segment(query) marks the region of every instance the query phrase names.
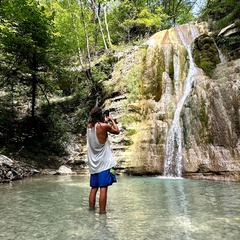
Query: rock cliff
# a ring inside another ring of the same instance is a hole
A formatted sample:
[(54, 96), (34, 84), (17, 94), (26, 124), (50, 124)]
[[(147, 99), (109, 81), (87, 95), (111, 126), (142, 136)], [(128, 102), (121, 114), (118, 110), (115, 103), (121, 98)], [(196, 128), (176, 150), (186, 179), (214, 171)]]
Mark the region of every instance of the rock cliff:
[[(181, 26), (160, 32), (151, 37), (149, 41), (137, 48), (129, 50), (117, 64), (110, 80), (104, 83), (109, 92), (109, 97), (105, 104), (120, 124), (121, 134), (111, 138), (113, 149), (118, 163), (117, 167), (120, 171), (135, 175), (150, 174), (163, 174), (167, 138), (177, 105), (183, 94), (185, 86), (185, 80), (189, 72), (190, 60), (186, 45), (193, 47), (191, 44), (197, 36), (189, 23)], [(239, 95), (240, 77), (240, 60), (218, 64), (213, 72), (211, 78), (205, 75), (201, 69), (197, 67), (192, 77), (191, 90), (185, 101), (181, 110), (180, 119), (182, 154), (182, 175), (197, 178), (229, 178), (233, 180), (239, 178), (240, 166), (240, 149), (239, 145), (240, 123), (240, 99)], [(184, 40), (180, 39), (183, 34)]]
[(233, 61), (218, 65), (214, 71), (212, 78), (202, 77), (197, 80), (195, 86), (185, 104), (182, 112), (182, 116), (184, 151), (184, 171), (186, 174), (193, 173), (201, 173), (206, 176), (211, 175), (225, 176), (231, 178), (238, 178), (240, 170), (240, 99), (239, 95), (240, 87), (240, 60)]

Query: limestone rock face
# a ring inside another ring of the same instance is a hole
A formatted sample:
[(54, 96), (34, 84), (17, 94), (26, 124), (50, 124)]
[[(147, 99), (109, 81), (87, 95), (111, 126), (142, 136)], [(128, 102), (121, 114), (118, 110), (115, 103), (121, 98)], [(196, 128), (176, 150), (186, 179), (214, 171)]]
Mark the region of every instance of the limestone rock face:
[[(132, 50), (119, 61), (110, 80), (105, 82), (106, 89), (109, 89), (109, 97), (105, 104), (119, 124), (120, 132), (119, 136), (109, 136), (117, 163), (118, 171), (136, 175), (151, 174), (163, 174), (164, 168), (164, 159), (167, 137), (177, 104), (183, 94), (184, 82), (189, 70), (189, 56), (184, 45), (190, 45), (197, 36), (193, 30), (192, 25), (188, 24), (160, 32), (151, 37), (148, 42), (139, 47)], [(204, 178), (210, 175), (238, 174), (240, 170), (240, 149), (239, 145), (240, 125), (240, 99), (239, 95), (240, 79), (240, 62), (238, 60), (216, 66), (211, 78), (205, 75), (200, 69), (196, 72), (191, 92), (184, 103), (180, 116), (182, 135), (182, 170), (184, 176)]]
[(181, 36), (184, 35), (184, 40), (188, 45), (193, 41), (195, 37), (191, 30), (191, 25), (187, 24), (178, 27), (160, 32), (154, 35), (144, 44), (129, 54), (119, 62), (112, 75), (112, 79), (105, 83), (106, 87), (112, 95), (115, 93), (126, 97), (117, 101), (113, 98), (108, 99), (105, 104), (121, 125), (121, 134), (117, 137), (123, 139), (116, 141), (114, 135), (112, 138), (113, 149), (117, 149), (115, 153), (118, 164), (118, 168), (130, 174), (161, 174), (163, 171), (163, 165), (167, 132), (175, 111), (176, 105), (180, 98), (184, 87), (184, 81), (187, 75), (189, 66), (188, 55)]
[(185, 104), (185, 106), (182, 112), (182, 118), (184, 141), (184, 172), (198, 172), (201, 170), (200, 166), (204, 165), (208, 170), (208, 172), (214, 172), (220, 174), (226, 172), (234, 173), (239, 176), (240, 168), (240, 98), (239, 94), (240, 90), (240, 59), (217, 66), (217, 67), (214, 71), (212, 78), (199, 78), (194, 89)]
[(224, 36), (228, 36), (235, 35), (240, 33), (240, 26), (235, 23), (233, 23), (229, 25), (221, 30), (218, 35), (221, 36), (221, 35)]

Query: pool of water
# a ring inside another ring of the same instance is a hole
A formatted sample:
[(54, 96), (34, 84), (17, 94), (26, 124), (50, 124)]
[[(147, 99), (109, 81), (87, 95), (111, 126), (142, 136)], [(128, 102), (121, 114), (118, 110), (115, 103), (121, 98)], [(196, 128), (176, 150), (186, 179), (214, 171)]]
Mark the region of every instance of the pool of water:
[(240, 236), (240, 183), (201, 181), (181, 179), (166, 179), (155, 177), (118, 177), (118, 182), (109, 188), (107, 210), (107, 215), (99, 215), (98, 208), (94, 211), (88, 211), (89, 178), (85, 176), (55, 176), (53, 177), (33, 178), (6, 184), (0, 185), (0, 240), (33, 240), (37, 239), (48, 240), (54, 240), (89, 239), (94, 240), (125, 239), (130, 240), (134, 239), (143, 240), (151, 239), (172, 240), (191, 239), (215, 240), (225, 239), (238, 240)]

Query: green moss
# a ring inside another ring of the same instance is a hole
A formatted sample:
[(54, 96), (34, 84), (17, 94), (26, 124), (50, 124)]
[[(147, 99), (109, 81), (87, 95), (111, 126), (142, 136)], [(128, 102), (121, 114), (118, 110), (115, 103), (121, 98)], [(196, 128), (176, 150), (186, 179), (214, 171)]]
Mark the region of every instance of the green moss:
[(208, 133), (206, 141), (206, 143), (211, 144), (213, 144), (213, 134), (212, 133)]
[(216, 66), (220, 61), (219, 54), (213, 39), (209, 36), (205, 34), (204, 34), (196, 38), (194, 42), (193, 53), (194, 60), (197, 66), (203, 69), (203, 71), (207, 74), (205, 75), (211, 76), (213, 71)]
[(210, 83), (207, 83), (206, 86), (206, 87), (207, 92), (210, 88)]
[(211, 45), (209, 43), (205, 43), (202, 48), (203, 50), (207, 50), (210, 49)]
[(124, 125), (128, 125), (134, 122), (140, 122), (141, 120), (139, 116), (139, 114), (133, 114), (135, 113), (131, 114), (127, 113), (128, 114), (124, 114), (124, 115), (121, 120), (122, 120), (122, 124)]
[(200, 110), (199, 119), (204, 127), (207, 128), (208, 126), (208, 116), (205, 110), (205, 103), (203, 99), (201, 99), (201, 105)]
[[(174, 77), (174, 70), (173, 61), (171, 61), (169, 65), (169, 75), (172, 80)], [(173, 59), (173, 58), (174, 57), (170, 58)]]
[(232, 94), (232, 103), (231, 103), (234, 110), (233, 119), (234, 125), (236, 130), (234, 131), (236, 132), (239, 137), (240, 135), (240, 125), (239, 112), (240, 106), (239, 101), (240, 103), (239, 95), (235, 94)]
[[(156, 74), (156, 80), (157, 84), (155, 90), (155, 101), (159, 101), (161, 98), (163, 89), (162, 88), (162, 74), (163, 72), (162, 65), (160, 64), (157, 65), (158, 66)], [(158, 61), (156, 61), (156, 65), (157, 64)]]
[(195, 64), (196, 63), (199, 67), (200, 63), (200, 59), (201, 61), (200, 55), (200, 51), (198, 49), (194, 49), (194, 53), (193, 51), (194, 55)]
[(133, 144), (133, 141), (131, 140), (126, 140), (126, 138), (123, 142), (124, 147), (125, 146), (129, 146)]
[(148, 99), (152, 98), (156, 100), (157, 101), (161, 98), (162, 94), (162, 75), (165, 68), (165, 64), (162, 50), (158, 51), (155, 51), (151, 61), (151, 65), (146, 66), (145, 64), (144, 68), (144, 72), (142, 76), (143, 76), (141, 84), (141, 93)]
[(126, 77), (126, 83), (127, 89), (130, 94), (129, 99), (130, 102), (134, 101), (138, 99), (142, 92), (142, 79), (144, 70), (146, 54), (146, 49), (144, 48), (142, 48), (134, 54), (134, 60), (129, 72), (128, 73)]
[(135, 134), (136, 134), (136, 130), (134, 129), (127, 129), (126, 132), (126, 136), (131, 136)]
[(190, 149), (191, 147), (191, 143), (192, 142), (188, 141), (188, 135), (190, 131), (190, 127), (188, 123), (186, 114), (183, 112), (182, 111), (181, 116), (183, 127), (183, 140), (184, 146), (186, 149)]
[(206, 75), (211, 77), (214, 67), (215, 69), (215, 64), (213, 62), (201, 61), (200, 63), (200, 67), (203, 69), (206, 74)]

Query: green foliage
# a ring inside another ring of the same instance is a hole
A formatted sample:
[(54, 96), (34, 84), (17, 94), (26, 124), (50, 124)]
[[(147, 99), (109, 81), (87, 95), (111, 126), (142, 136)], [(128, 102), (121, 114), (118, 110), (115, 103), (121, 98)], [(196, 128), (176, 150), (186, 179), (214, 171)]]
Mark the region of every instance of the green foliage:
[(177, 24), (182, 24), (194, 21), (194, 19), (193, 15), (190, 10), (192, 8), (189, 6), (183, 6), (176, 12), (176, 16), (177, 16), (175, 20)]
[(193, 7), (196, 2), (194, 4), (190, 1), (174, 0), (165, 0), (161, 1), (163, 8), (163, 12), (168, 16), (168, 20), (170, 24), (168, 27), (174, 26), (177, 24), (181, 24), (186, 23), (193, 20), (193, 15), (191, 11)]
[[(125, 134), (128, 138), (129, 137), (133, 135), (136, 134), (136, 130), (134, 129), (127, 129)], [(129, 146), (133, 144), (133, 141), (130, 139), (124, 139), (124, 143), (123, 141), (124, 146)]]
[[(231, 24), (235, 23), (237, 27), (240, 21), (239, 19), (240, 5), (238, 0), (226, 0), (220, 1), (216, 0), (208, 1), (208, 2), (205, 8), (201, 17), (201, 20), (205, 20), (209, 23), (210, 29), (218, 33), (222, 29)], [(239, 57), (240, 53), (239, 37), (237, 34), (225, 37), (221, 35), (222, 36), (216, 36), (216, 42), (223, 53), (230, 59), (235, 59)]]
[(135, 134), (136, 134), (136, 130), (134, 129), (127, 129), (126, 132), (126, 136), (131, 136)]
[(111, 19), (109, 24), (110, 32), (112, 33), (112, 37), (114, 44), (121, 42), (129, 42), (132, 40), (139, 39), (154, 33), (162, 29), (166, 26), (165, 22), (167, 21), (167, 14), (163, 10), (162, 5), (158, 3), (153, 6), (152, 4), (146, 1), (138, 1), (124, 0), (119, 3), (109, 14), (109, 19)]
[(133, 113), (129, 113), (125, 115), (124, 116), (122, 119), (122, 124), (124, 125), (128, 125), (134, 122), (140, 122), (141, 120), (139, 116), (139, 114)]
[(36, 97), (37, 91), (37, 84), (44, 84), (41, 72), (45, 71), (49, 68), (50, 64), (49, 58), (47, 56), (47, 51), (51, 41), (51, 22), (44, 14), (41, 7), (34, 1), (25, 0), (9, 1), (2, 0), (1, 3), (1, 14), (3, 19), (1, 27), (1, 44), (3, 47), (3, 54), (5, 54), (5, 65), (3, 65), (4, 69), (2, 73), (4, 77), (8, 80), (3, 83), (6, 85), (11, 85), (12, 92), (15, 84), (19, 83), (29, 87), (29, 91), (31, 91), (32, 101), (32, 108), (31, 112), (32, 118), (34, 118), (35, 112)]
[[(31, 163), (37, 166), (42, 166), (43, 162), (49, 166), (53, 164), (47, 160), (55, 156), (62, 156), (66, 154), (65, 151), (64, 144), (68, 139), (67, 125), (59, 118), (58, 114), (51, 110), (51, 113), (41, 115), (43, 116), (36, 117), (34, 123), (33, 123), (31, 118), (27, 117), (20, 120), (16, 120), (11, 122), (11, 128), (8, 128), (7, 136), (4, 140), (0, 142), (2, 147), (4, 146), (5, 152), (7, 153), (11, 152), (13, 157), (18, 158), (26, 159), (27, 158), (31, 159)], [(2, 123), (3, 128), (1, 129), (6, 129), (9, 125)]]
[(129, 146), (133, 144), (133, 141), (129, 139), (125, 139), (123, 143), (124, 146)]
[[(107, 94), (102, 83), (109, 79), (113, 70), (115, 62), (118, 61), (110, 49), (108, 56), (99, 60), (101, 56), (105, 56), (105, 50), (103, 38), (108, 36), (108, 47), (112, 41), (115, 45), (125, 44), (126, 42), (137, 41), (167, 27), (183, 23), (192, 19), (190, 2), (177, 0), (165, 1), (128, 0), (118, 1), (112, 1), (106, 0), (96, 1), (97, 5), (95, 10), (92, 1), (64, 0), (39, 1), (25, 0), (0, 0), (0, 86), (7, 94), (1, 97), (0, 114), (0, 146), (4, 149), (27, 158), (35, 160), (38, 165), (56, 164), (55, 156), (65, 156), (65, 146), (72, 134), (85, 134), (89, 111), (95, 104), (97, 97), (101, 106)], [(146, 55), (146, 49), (142, 49), (139, 58), (135, 57), (131, 64), (131, 70), (122, 75), (123, 83), (130, 95), (130, 101), (138, 99), (140, 88), (139, 84), (144, 74), (144, 59)], [(157, 86), (155, 97), (159, 100), (161, 96), (162, 63), (160, 63), (155, 81)], [(132, 112), (122, 122), (140, 122), (140, 113)], [(212, 68), (210, 60), (202, 59), (202, 67), (208, 69)], [(32, 112), (34, 119), (29, 117), (30, 110), (28, 106), (32, 101)], [(226, 21), (235, 16), (237, 11), (232, 11)], [(129, 129), (127, 135), (135, 134), (134, 129)], [(103, 7), (107, 6), (106, 19), (105, 19)], [(171, 62), (170, 75), (173, 75), (173, 67)], [(132, 145), (131, 141), (126, 140), (125, 145)], [(102, 24), (103, 31), (101, 35), (100, 23)], [(122, 86), (114, 86), (120, 90)], [(96, 12), (100, 15), (98, 20)], [(206, 43), (206, 48), (211, 49)]]
[[(2, 1), (1, 4), (2, 7), (1, 14), (3, 17), (3, 23), (1, 33), (1, 41), (3, 45), (5, 51), (16, 56), (12, 56), (20, 58), (31, 70), (35, 60), (39, 64), (46, 64), (45, 54), (46, 54), (45, 48), (48, 46), (51, 40), (50, 26), (51, 26), (48, 20), (44, 15), (40, 7), (34, 2), (26, 0), (18, 0), (16, 1)], [(33, 60), (33, 56), (35, 57)]]
[(110, 55), (103, 57), (97, 64), (96, 63), (92, 69), (92, 74), (93, 78), (100, 82), (104, 81), (105, 80), (109, 79), (110, 76), (113, 70), (113, 68), (116, 61), (117, 63), (117, 59), (112, 56), (113, 55)]
[(73, 120), (72, 129), (72, 133), (79, 133), (83, 135), (87, 134), (86, 133), (86, 127), (89, 120), (89, 116), (90, 110), (94, 107), (96, 102), (96, 98), (94, 98), (91, 96), (89, 96), (89, 91), (86, 90), (86, 87), (82, 87), (78, 89), (74, 97), (75, 100), (79, 102), (78, 103), (74, 108)]
[(216, 44), (220, 47), (218, 48), (222, 49), (225, 54), (232, 59), (236, 59), (239, 58), (240, 54), (240, 36), (225, 36), (227, 37), (221, 36), (217, 36), (216, 39)]
[[(85, 47), (85, 38), (82, 24), (79, 17), (80, 13), (79, 12), (80, 8), (77, 3), (73, 3), (68, 6), (64, 6), (64, 2), (55, 2), (52, 7), (54, 16), (53, 20), (54, 28), (53, 33), (54, 37), (52, 47), (52, 52), (54, 53), (53, 58), (54, 61), (58, 62), (62, 65), (67, 64), (68, 65), (70, 60), (74, 60), (73, 57), (79, 57), (78, 53), (80, 48), (81, 49)], [(48, 11), (52, 11), (49, 8)]]
[(162, 7), (157, 7), (154, 12), (150, 12), (148, 8), (144, 8), (132, 18), (124, 20), (124, 21), (121, 25), (125, 30), (125, 31), (129, 33), (133, 36), (139, 35), (142, 36), (148, 35), (152, 33), (154, 33), (161, 29), (161, 28), (163, 24), (163, 20), (167, 18), (167, 17), (162, 11)]
[(37, 118), (38, 124), (38, 129), (37, 134), (38, 132), (38, 137), (40, 140), (46, 139), (49, 143), (50, 141), (53, 146), (57, 143), (60, 145), (68, 141), (68, 133), (70, 132), (71, 126), (71, 122), (63, 118), (63, 115), (59, 114), (59, 109), (54, 106), (47, 106), (46, 108), (42, 110), (41, 115)]
[(203, 20), (207, 20), (209, 22), (210, 19), (212, 19), (214, 24), (213, 23), (211, 27), (215, 30), (221, 29), (234, 22), (235, 19), (239, 18), (240, 7), (239, 0), (221, 0), (223, 1), (215, 0), (211, 0), (213, 1), (208, 1), (206, 6), (201, 17)]
[(14, 132), (13, 128), (14, 120), (16, 117), (16, 113), (14, 109), (12, 107), (11, 96), (8, 94), (4, 95), (6, 96), (1, 96), (0, 101), (0, 143), (2, 147), (13, 137), (14, 137)]

